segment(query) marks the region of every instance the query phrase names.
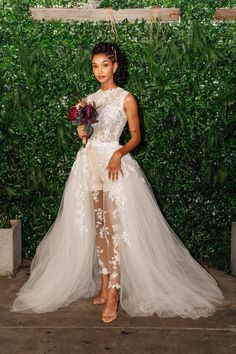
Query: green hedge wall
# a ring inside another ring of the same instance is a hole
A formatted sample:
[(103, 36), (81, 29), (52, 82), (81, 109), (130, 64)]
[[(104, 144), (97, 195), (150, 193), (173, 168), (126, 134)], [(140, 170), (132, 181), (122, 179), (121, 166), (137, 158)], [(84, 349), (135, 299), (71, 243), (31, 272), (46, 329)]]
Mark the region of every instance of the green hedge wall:
[[(98, 85), (92, 75), (89, 59), (91, 47), (99, 40), (116, 40), (129, 57), (129, 80), (125, 88), (132, 92), (138, 100), (142, 133), (142, 142), (132, 153), (143, 169), (151, 184), (164, 216), (194, 257), (227, 272), (230, 272), (230, 250), (231, 222), (236, 220), (235, 167), (236, 147), (235, 138), (236, 116), (235, 94), (236, 90), (236, 21), (216, 23), (211, 21), (216, 7), (234, 6), (233, 1), (159, 1), (159, 5), (166, 7), (181, 7), (181, 21), (177, 23), (147, 23), (141, 20), (130, 23), (126, 20), (112, 27), (109, 23), (68, 22), (56, 21), (44, 22), (33, 21), (29, 13), (29, 6), (75, 6), (75, 1), (12, 1), (4, 1), (1, 13), (1, 61), (0, 72), (2, 83), (0, 88), (1, 98), (0, 129), (0, 186), (1, 190), (0, 209), (9, 211), (11, 218), (20, 217), (23, 225), (23, 257), (32, 259), (36, 247), (56, 217), (64, 186), (77, 152), (81, 145), (74, 126), (70, 125), (67, 119), (68, 108), (80, 98), (98, 89)], [(99, 6), (128, 7), (154, 5), (154, 1), (104, 1)], [(125, 144), (130, 137), (127, 125), (121, 137), (121, 143)]]

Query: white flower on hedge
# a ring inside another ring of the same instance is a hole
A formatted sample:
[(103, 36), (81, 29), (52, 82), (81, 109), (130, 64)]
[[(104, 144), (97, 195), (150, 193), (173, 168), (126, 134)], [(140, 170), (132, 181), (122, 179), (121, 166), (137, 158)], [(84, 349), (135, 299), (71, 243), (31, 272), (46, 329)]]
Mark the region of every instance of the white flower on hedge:
[(93, 0), (89, 0), (85, 3), (86, 2), (79, 2), (75, 5), (81, 8), (89, 9), (90, 8), (96, 8), (100, 6), (101, 1)]

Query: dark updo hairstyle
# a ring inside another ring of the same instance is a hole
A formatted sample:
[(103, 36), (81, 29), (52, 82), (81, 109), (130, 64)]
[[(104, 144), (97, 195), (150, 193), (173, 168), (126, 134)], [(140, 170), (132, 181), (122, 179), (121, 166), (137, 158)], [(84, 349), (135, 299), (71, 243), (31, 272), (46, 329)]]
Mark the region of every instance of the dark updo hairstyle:
[(97, 54), (104, 54), (108, 56), (113, 62), (113, 63), (117, 62), (118, 63), (118, 67), (115, 73), (114, 74), (114, 80), (115, 84), (119, 86), (123, 86), (126, 82), (128, 77), (127, 66), (127, 59), (124, 53), (122, 52), (121, 51), (117, 45), (109, 42), (99, 42), (93, 47), (91, 55), (91, 59)]

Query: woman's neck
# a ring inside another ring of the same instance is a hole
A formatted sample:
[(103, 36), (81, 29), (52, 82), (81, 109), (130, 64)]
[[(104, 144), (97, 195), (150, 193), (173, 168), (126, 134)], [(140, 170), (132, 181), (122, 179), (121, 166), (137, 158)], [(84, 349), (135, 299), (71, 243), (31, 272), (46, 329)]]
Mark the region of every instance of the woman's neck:
[(118, 87), (114, 82), (112, 83), (105, 83), (101, 84), (100, 89), (103, 91), (111, 89)]

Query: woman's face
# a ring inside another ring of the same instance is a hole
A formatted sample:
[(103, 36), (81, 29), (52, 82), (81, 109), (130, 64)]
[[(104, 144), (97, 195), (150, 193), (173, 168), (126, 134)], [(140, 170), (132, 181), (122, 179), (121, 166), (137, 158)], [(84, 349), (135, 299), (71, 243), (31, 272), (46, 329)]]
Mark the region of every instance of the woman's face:
[(110, 83), (114, 82), (113, 77), (114, 74), (117, 69), (118, 65), (117, 63), (113, 63), (111, 59), (105, 54), (97, 54), (93, 56), (92, 61), (92, 67), (93, 73), (96, 78), (101, 84), (104, 83), (110, 82)]

